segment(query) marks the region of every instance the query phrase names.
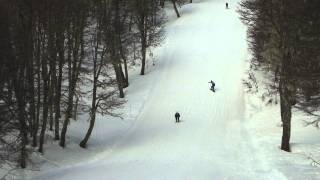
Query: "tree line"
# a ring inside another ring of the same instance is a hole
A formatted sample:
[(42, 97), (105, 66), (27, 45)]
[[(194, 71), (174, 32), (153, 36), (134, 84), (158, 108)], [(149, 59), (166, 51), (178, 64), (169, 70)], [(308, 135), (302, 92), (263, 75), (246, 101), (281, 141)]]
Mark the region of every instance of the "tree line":
[(263, 72), (269, 81), (263, 84), (266, 89), (265, 97), (269, 97), (271, 103), (276, 102), (277, 97), (280, 97), (280, 101), (281, 117), (283, 130), (281, 146), (282, 150), (290, 152), (291, 121), (293, 108), (300, 110), (312, 116), (314, 120), (310, 121), (306, 120), (308, 124), (313, 124), (318, 127), (320, 120), (319, 116), (320, 94), (320, 2), (316, 0), (280, 0), (276, 1), (262, 0), (243, 0), (240, 4), (239, 12), (242, 20), (248, 27), (248, 40), (253, 57), (250, 62), (249, 79), (247, 83), (250, 88), (254, 89), (259, 87), (255, 77), (255, 72)]
[[(141, 68), (140, 74), (145, 75), (148, 47), (160, 45), (163, 39), (162, 25), (165, 19), (163, 8), (165, 0), (18, 0), (0, 0), (0, 142), (0, 160), (5, 161), (17, 161), (21, 168), (27, 167), (28, 152), (36, 150), (43, 154), (46, 133), (53, 132), (55, 139), (61, 147), (66, 147), (66, 137), (70, 120), (75, 119), (79, 112), (89, 113), (89, 126), (85, 136), (79, 145), (85, 148), (95, 124), (96, 112), (104, 115), (121, 116), (113, 111), (124, 103), (124, 88), (129, 87), (129, 67), (138, 62)], [(176, 5), (184, 1), (170, 0), (179, 18), (180, 15)], [(84, 98), (90, 99), (90, 103), (86, 104), (82, 102)]]

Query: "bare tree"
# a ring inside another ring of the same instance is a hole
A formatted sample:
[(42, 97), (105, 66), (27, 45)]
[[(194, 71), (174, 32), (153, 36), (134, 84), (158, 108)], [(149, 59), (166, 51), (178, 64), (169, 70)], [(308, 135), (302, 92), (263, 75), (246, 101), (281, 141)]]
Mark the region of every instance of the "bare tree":
[[(311, 1), (307, 2), (300, 0), (290, 1), (284, 0), (278, 1), (256, 0), (251, 1), (245, 0), (241, 2), (240, 12), (243, 22), (249, 27), (248, 34), (250, 44), (250, 48), (253, 54), (253, 58), (251, 62), (252, 71), (260, 70), (266, 73), (272, 81), (267, 87), (270, 96), (274, 96), (279, 94), (280, 98), (281, 118), (283, 126), (281, 149), (285, 151), (290, 151), (291, 121), (293, 107), (298, 104), (305, 104), (303, 98), (297, 98), (304, 94), (309, 94), (311, 90), (315, 94), (319, 93), (319, 89), (314, 88), (310, 90), (305, 84), (313, 83), (319, 84), (318, 78), (319, 74), (314, 72), (320, 70), (319, 65), (319, 55), (313, 52), (315, 49), (319, 49), (319, 39), (315, 38), (319, 35), (320, 30), (316, 28), (319, 22), (316, 17), (317, 11), (313, 8), (318, 7), (317, 3)], [(315, 68), (314, 71), (307, 70), (311, 67)], [(315, 22), (313, 23), (305, 23), (307, 22)]]
[[(160, 27), (163, 21), (160, 12), (158, 8), (158, 2), (156, 2), (148, 0), (135, 0), (134, 3), (134, 10), (135, 16), (134, 16), (139, 33), (138, 34), (140, 39), (141, 49), (141, 57), (142, 61), (141, 66), (141, 70), (140, 74), (143, 75), (145, 74), (146, 58), (146, 56), (147, 48), (151, 46), (155, 46), (160, 44), (163, 36)], [(153, 16), (156, 16), (154, 15), (158, 16), (158, 21), (153, 21)], [(154, 12), (155, 7), (157, 11), (156, 15)]]

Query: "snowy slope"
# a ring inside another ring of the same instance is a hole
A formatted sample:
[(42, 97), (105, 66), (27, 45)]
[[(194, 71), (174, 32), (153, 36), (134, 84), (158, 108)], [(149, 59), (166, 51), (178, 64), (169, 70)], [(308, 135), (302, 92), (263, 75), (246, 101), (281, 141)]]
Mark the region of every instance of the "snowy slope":
[[(179, 179), (183, 180), (192, 179), (200, 180), (205, 179), (275, 179), (279, 180), (287, 178), (280, 172), (260, 154), (249, 133), (245, 127), (245, 101), (242, 83), (245, 61), (248, 57), (246, 38), (246, 28), (241, 23), (235, 10), (237, 1), (229, 2), (231, 9), (225, 10), (224, 5), (225, 1), (213, 0), (202, 1), (198, 0), (192, 4), (184, 6), (181, 10), (182, 17), (168, 23), (166, 27), (166, 41), (162, 47), (157, 49), (155, 53), (158, 58), (155, 67), (146, 76), (131, 84), (127, 92), (129, 104), (133, 105), (128, 113), (133, 112), (135, 121), (125, 132), (121, 131), (121, 138), (116, 138), (112, 141), (114, 145), (105, 152), (101, 152), (88, 162), (43, 172), (34, 179), (105, 179), (109, 180), (148, 179)], [(110, 131), (100, 129), (98, 124), (88, 147), (98, 146), (94, 143), (102, 143), (104, 138), (108, 139), (111, 135)], [(178, 124), (174, 123), (174, 115), (175, 111), (180, 111), (182, 122)], [(216, 81), (216, 93), (209, 91), (209, 80)], [(141, 101), (140, 97), (144, 97), (143, 104), (137, 103), (139, 107), (133, 107), (136, 102)], [(142, 85), (147, 85), (151, 87), (147, 92), (143, 90)]]

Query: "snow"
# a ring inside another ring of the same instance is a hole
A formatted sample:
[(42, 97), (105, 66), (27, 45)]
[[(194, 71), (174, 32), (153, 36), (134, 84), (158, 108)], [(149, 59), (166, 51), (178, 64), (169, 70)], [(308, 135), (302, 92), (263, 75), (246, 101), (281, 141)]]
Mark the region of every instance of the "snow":
[[(213, 0), (202, 1), (198, 0), (193, 3), (184, 6), (180, 9), (182, 17), (177, 20), (170, 10), (169, 21), (166, 26), (166, 40), (162, 47), (155, 49), (156, 62), (155, 66), (149, 65), (145, 76), (139, 76), (137, 70), (132, 72), (130, 83), (130, 87), (126, 89), (126, 95), (127, 102), (122, 109), (124, 120), (114, 118), (98, 116), (96, 125), (88, 144), (88, 149), (81, 149), (77, 144), (84, 135), (88, 125), (87, 118), (83, 117), (75, 123), (71, 124), (68, 134), (67, 147), (63, 150), (54, 142), (49, 142), (46, 146), (46, 151), (44, 156), (33, 158), (41, 160), (40, 172), (29, 176), (30, 179), (44, 179), (48, 180), (61, 179), (106, 179), (110, 180), (145, 179), (195, 179), (200, 180), (211, 179), (241, 179), (245, 180), (256, 179), (320, 179), (319, 169), (310, 165), (310, 161), (305, 157), (282, 152), (276, 147), (280, 144), (281, 132), (281, 127), (277, 126), (279, 119), (278, 107), (272, 107), (265, 109), (260, 100), (246, 96), (242, 82), (245, 73), (246, 61), (249, 57), (247, 49), (246, 34), (246, 27), (241, 23), (235, 10), (238, 1), (229, 1), (229, 10), (225, 10), (225, 1)], [(305, 135), (307, 131), (312, 132), (313, 137), (306, 137), (315, 141), (308, 142), (310, 149), (314, 149), (311, 153), (319, 151), (319, 132), (313, 128), (306, 129), (300, 125), (301, 133), (293, 132), (294, 152), (306, 152), (305, 146), (301, 144), (307, 142), (297, 135)], [(217, 89), (216, 93), (210, 92), (210, 80), (214, 80)], [(181, 123), (175, 123), (174, 114), (177, 110), (181, 115)]]
[(316, 180), (320, 179), (320, 173), (319, 164), (313, 162), (313, 160), (319, 161), (320, 157), (319, 151), (320, 149), (320, 135), (319, 130), (311, 126), (305, 127), (303, 120), (310, 118), (295, 110), (293, 110), (291, 140), (291, 153), (287, 153), (279, 150), (281, 142), (282, 131), (280, 115), (280, 109), (279, 105), (273, 106), (266, 106), (255, 96), (247, 96), (247, 117), (248, 121), (246, 126), (253, 138), (254, 135), (254, 144), (262, 157), (266, 161), (273, 161), (273, 164), (287, 179), (296, 180), (306, 179), (311, 180)]

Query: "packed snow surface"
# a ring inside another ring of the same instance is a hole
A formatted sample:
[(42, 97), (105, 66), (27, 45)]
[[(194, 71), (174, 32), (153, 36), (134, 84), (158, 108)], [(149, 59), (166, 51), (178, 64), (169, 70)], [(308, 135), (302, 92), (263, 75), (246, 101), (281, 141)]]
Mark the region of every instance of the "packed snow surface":
[[(106, 152), (100, 152), (91, 160), (67, 167), (55, 168), (50, 171), (45, 171), (34, 179), (59, 180), (104, 179), (109, 180), (150, 179), (186, 180), (190, 179), (199, 180), (219, 180), (226, 179), (231, 180), (286, 179), (283, 174), (276, 169), (262, 157), (244, 125), (246, 121), (245, 114), (245, 100), (242, 79), (245, 72), (245, 62), (248, 58), (246, 35), (246, 28), (240, 21), (236, 9), (237, 1), (229, 1), (229, 9), (225, 9), (225, 1), (215, 0), (198, 0), (193, 3), (183, 6), (180, 10), (183, 17), (168, 22), (165, 28), (166, 39), (163, 45), (155, 50), (155, 67), (150, 67), (146, 75), (132, 83), (127, 90), (128, 104), (132, 105), (126, 113), (136, 113), (135, 121), (119, 137), (114, 140), (113, 144), (106, 148)], [(94, 147), (95, 142), (101, 143), (101, 139), (110, 139), (111, 133), (101, 128), (99, 120), (88, 146)], [(216, 83), (216, 93), (210, 92), (210, 79)], [(175, 123), (174, 115), (178, 111), (181, 115), (181, 123)], [(134, 106), (135, 102), (139, 103), (141, 101), (145, 102), (138, 107)], [(148, 86), (150, 90), (144, 91)], [(99, 134), (99, 138), (93, 137)]]

